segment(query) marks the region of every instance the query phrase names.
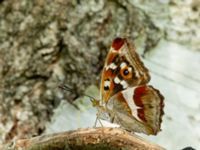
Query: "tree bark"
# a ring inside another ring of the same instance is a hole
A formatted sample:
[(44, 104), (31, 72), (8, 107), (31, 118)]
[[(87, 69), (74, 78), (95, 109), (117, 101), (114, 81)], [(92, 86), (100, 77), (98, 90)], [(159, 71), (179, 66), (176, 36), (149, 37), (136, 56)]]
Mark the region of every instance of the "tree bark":
[[(23, 0), (5, 0), (0, 3), (0, 73), (0, 101), (2, 105), (0, 105), (0, 122), (1, 130), (0, 143), (4, 141), (9, 141), (16, 137), (28, 137), (40, 134), (45, 130), (45, 125), (51, 118), (54, 109), (57, 107), (61, 100), (66, 99), (71, 102), (80, 95), (88, 85), (99, 83), (100, 73), (104, 62), (105, 56), (113, 39), (117, 36), (128, 36), (141, 42), (143, 48), (148, 49), (156, 44), (162, 36), (162, 31), (154, 24), (149, 16), (142, 10), (138, 8), (128, 1), (114, 0), (91, 1), (83, 0), (57, 0), (49, 2), (49, 0), (37, 0), (33, 1)], [(74, 93), (64, 93), (57, 88), (60, 82), (65, 82), (73, 89)]]

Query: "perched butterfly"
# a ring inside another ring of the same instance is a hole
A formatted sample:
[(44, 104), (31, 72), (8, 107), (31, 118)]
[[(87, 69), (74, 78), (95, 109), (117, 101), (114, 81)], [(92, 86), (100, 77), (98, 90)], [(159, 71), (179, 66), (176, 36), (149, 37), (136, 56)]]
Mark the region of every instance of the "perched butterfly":
[(126, 38), (116, 38), (113, 42), (111, 46), (110, 50), (107, 56), (104, 67), (102, 72), (100, 90), (100, 101), (96, 100), (93, 100), (93, 104), (97, 107), (98, 111), (97, 117), (101, 119), (109, 119), (111, 122), (119, 124), (123, 128), (129, 131), (141, 132), (149, 135), (150, 134), (156, 135), (160, 131), (160, 127), (162, 119), (164, 103), (163, 102), (164, 98), (158, 90), (147, 84), (150, 80), (150, 76), (148, 70), (144, 65), (136, 52), (133, 44)]

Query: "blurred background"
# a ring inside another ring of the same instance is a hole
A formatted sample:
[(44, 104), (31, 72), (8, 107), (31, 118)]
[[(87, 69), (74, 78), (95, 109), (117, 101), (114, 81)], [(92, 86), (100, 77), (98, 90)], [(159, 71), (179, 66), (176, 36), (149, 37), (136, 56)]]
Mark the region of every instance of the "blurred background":
[[(93, 127), (96, 116), (96, 109), (92, 107), (91, 103), (87, 97), (83, 97), (82, 93), (86, 93), (94, 97), (99, 98), (99, 86), (101, 70), (103, 66), (106, 55), (114, 38), (118, 36), (126, 36), (134, 40), (138, 52), (142, 57), (145, 64), (149, 69), (152, 78), (150, 84), (159, 89), (165, 97), (165, 113), (161, 127), (162, 131), (156, 136), (147, 136), (140, 134), (143, 137), (168, 149), (179, 149), (189, 146), (200, 149), (200, 60), (200, 0), (156, 0), (152, 1), (146, 0), (56, 0), (52, 1), (46, 0), (37, 0), (33, 1), (23, 0), (0, 0), (0, 7), (0, 123), (0, 143), (2, 144), (20, 138), (28, 138), (38, 135), (63, 131), (86, 127)], [(66, 84), (72, 88), (73, 92), (65, 92), (57, 87), (62, 83)], [(105, 122), (105, 126), (111, 126), (111, 125)]]

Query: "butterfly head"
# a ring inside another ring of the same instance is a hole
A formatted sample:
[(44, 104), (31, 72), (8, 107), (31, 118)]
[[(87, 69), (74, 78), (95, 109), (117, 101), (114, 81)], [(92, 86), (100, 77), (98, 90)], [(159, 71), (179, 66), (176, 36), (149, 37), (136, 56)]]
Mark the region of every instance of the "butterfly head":
[(100, 101), (93, 98), (94, 99), (90, 99), (91, 103), (92, 101), (92, 106), (95, 107), (101, 106), (100, 105)]

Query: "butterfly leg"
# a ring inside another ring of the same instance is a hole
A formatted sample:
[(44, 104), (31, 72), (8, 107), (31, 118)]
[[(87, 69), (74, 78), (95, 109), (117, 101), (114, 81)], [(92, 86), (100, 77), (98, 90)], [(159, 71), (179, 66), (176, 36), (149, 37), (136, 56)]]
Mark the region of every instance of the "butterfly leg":
[(98, 119), (99, 123), (100, 123), (101, 127), (104, 127), (100, 119)]
[(103, 125), (100, 119), (99, 118), (99, 111), (96, 115), (96, 117), (94, 127), (97, 127), (97, 124), (98, 120), (101, 126), (102, 128), (103, 126)]
[(93, 127), (97, 127), (97, 122), (98, 118), (96, 116), (95, 122)]

